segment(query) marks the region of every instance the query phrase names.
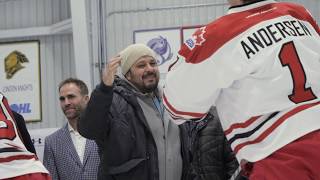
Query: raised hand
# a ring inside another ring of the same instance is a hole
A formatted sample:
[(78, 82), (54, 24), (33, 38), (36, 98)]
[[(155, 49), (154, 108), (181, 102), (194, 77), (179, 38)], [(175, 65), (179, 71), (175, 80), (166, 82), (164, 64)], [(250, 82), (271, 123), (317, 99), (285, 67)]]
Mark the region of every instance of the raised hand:
[(117, 72), (117, 70), (121, 63), (121, 58), (120, 56), (116, 56), (116, 57), (111, 58), (106, 65), (103, 71), (102, 78), (103, 83), (107, 86), (112, 86), (112, 85), (114, 81), (115, 76)]

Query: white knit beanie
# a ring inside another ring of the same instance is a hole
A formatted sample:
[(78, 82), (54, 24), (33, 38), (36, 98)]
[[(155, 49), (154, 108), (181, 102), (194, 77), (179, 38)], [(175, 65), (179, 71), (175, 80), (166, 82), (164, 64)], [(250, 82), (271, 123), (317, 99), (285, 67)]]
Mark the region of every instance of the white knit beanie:
[(128, 72), (131, 67), (137, 60), (143, 56), (150, 56), (154, 58), (155, 58), (155, 54), (154, 51), (144, 44), (134, 44), (130, 45), (126, 48), (120, 52), (121, 62), (121, 66), (122, 74), (124, 75)]

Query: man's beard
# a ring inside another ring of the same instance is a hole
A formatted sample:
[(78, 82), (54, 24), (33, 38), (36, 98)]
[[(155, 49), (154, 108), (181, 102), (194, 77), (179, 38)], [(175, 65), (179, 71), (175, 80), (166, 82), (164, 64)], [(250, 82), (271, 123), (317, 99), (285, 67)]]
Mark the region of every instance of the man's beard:
[(146, 85), (143, 87), (143, 91), (141, 92), (148, 93), (152, 92), (157, 89), (158, 81), (157, 79), (156, 83), (148, 85)]
[(148, 93), (152, 92), (157, 89), (158, 84), (159, 80), (159, 79), (156, 73), (148, 73), (141, 78), (143, 79), (148, 76), (153, 76), (155, 78), (155, 82), (151, 84), (145, 85), (147, 84), (143, 83), (143, 87), (141, 87), (141, 91), (144, 93)]
[(80, 117), (81, 109), (83, 109), (79, 106), (75, 106), (77, 107), (74, 107), (75, 112), (71, 114), (73, 116), (70, 116), (70, 113), (69, 116), (67, 112), (64, 112), (65, 116), (69, 119), (76, 119)]

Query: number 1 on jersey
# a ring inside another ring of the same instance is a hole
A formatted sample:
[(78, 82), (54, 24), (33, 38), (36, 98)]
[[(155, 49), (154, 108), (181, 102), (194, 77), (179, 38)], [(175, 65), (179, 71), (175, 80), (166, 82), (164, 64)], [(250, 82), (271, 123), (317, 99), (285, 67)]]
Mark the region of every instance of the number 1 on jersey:
[(312, 87), (305, 88), (306, 82), (306, 75), (295, 47), (294, 43), (291, 41), (292, 42), (284, 43), (282, 47), (279, 54), (279, 58), (281, 62), (282, 66), (288, 66), (288, 67), (290, 71), (293, 83), (293, 87), (292, 94), (288, 95), (288, 98), (293, 102), (297, 104), (301, 102), (312, 100), (317, 98), (314, 94), (311, 88)]

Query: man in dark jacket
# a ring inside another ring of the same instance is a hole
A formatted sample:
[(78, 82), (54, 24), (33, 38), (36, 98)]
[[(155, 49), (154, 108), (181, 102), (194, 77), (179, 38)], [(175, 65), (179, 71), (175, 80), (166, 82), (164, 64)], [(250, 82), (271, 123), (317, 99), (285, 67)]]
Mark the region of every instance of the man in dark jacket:
[[(79, 122), (79, 131), (84, 137), (96, 140), (99, 147), (101, 159), (99, 178), (101, 180), (176, 180), (183, 179), (183, 165), (184, 149), (184, 143), (181, 142), (183, 130), (169, 120), (169, 114), (165, 111), (161, 101), (161, 89), (157, 87), (159, 80), (159, 72), (154, 53), (150, 48), (142, 44), (133, 44), (124, 49), (119, 55), (109, 60), (104, 70), (101, 84), (93, 91), (87, 107)], [(115, 77), (118, 67), (121, 67), (122, 75)]]
[(13, 115), (17, 125), (17, 129), (18, 129), (21, 135), (22, 140), (25, 146), (28, 151), (33, 153), (36, 154), (36, 151), (34, 145), (32, 141), (29, 133), (26, 126), (24, 117), (20, 114), (14, 111), (12, 111)]
[(230, 179), (239, 165), (231, 148), (225, 136), (220, 123), (218, 117), (214, 108), (212, 108), (210, 112), (204, 120), (197, 122), (193, 121), (189, 121), (185, 125), (188, 130), (190, 138), (190, 148), (192, 159), (188, 176), (188, 180), (226, 180)]

